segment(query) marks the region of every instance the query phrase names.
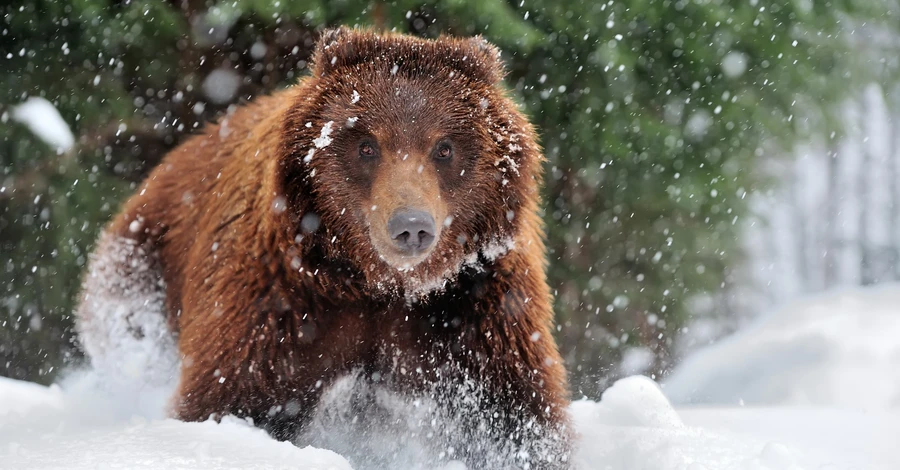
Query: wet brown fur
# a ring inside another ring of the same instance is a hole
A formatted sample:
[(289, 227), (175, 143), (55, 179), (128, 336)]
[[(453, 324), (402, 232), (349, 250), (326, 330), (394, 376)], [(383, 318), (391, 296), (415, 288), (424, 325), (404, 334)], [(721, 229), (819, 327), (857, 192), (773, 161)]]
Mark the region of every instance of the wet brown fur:
[[(189, 422), (227, 414), (251, 417), (280, 437), (289, 437), (304, 424), (325, 385), (358, 367), (399, 389), (414, 391), (445, 376), (473, 379), (487, 387), (493, 405), (513, 416), (564, 428), (567, 399), (565, 373), (552, 334), (551, 296), (545, 278), (543, 230), (538, 211), (542, 156), (532, 128), (499, 86), (503, 73), (496, 48), (479, 39), (442, 38), (434, 41), (342, 29), (326, 33), (316, 50), (312, 75), (294, 86), (239, 108), (173, 151), (156, 168), (107, 229), (107, 233), (132, 239), (158, 256), (165, 285), (170, 328), (176, 333), (183, 362), (174, 415)], [(431, 211), (442, 231), (433, 251), (410, 271), (397, 271), (378, 251), (390, 242), (381, 231), (392, 210), (413, 205)], [(359, 162), (357, 133), (375, 136), (381, 155), (377, 162)], [(454, 143), (454, 159), (443, 167), (432, 159), (434, 142), (449, 135)], [(321, 149), (312, 144), (328, 121), (333, 121), (332, 143)], [(501, 240), (512, 239), (515, 245), (507, 254), (490, 253)], [(297, 413), (269, 413), (289, 402), (299, 405)], [(356, 89), (360, 101), (351, 102)]]

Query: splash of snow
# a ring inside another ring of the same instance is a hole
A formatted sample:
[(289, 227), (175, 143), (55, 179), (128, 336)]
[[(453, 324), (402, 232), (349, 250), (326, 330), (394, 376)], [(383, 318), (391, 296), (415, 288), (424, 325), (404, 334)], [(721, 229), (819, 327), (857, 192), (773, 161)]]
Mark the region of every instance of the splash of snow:
[(352, 91), (351, 100), (351, 104), (355, 104), (355, 103), (359, 102), (359, 101), (361, 97), (359, 93), (355, 89)]
[(24, 125), (39, 138), (59, 153), (63, 153), (71, 149), (75, 143), (75, 138), (70, 128), (53, 104), (41, 97), (29, 97), (25, 102), (13, 107), (12, 118)]
[[(360, 468), (395, 469), (466, 468), (459, 459), (466, 454), (478, 456), (482, 468), (522, 468), (512, 463), (526, 464), (522, 458), (534, 458), (543, 463), (557, 461), (565, 458), (559, 453), (562, 434), (556, 431), (529, 421), (523, 421), (508, 439), (498, 438), (493, 420), (502, 421), (496, 411), (490, 411), (489, 399), (484, 385), (468, 378), (458, 383), (443, 380), (425, 385), (425, 392), (409, 395), (394, 391), (387, 380), (375, 384), (358, 370), (339, 379), (324, 392), (309, 427), (297, 441), (298, 445), (312, 445), (337, 451)], [(394, 368), (402, 372), (403, 365)]]
[(155, 256), (132, 240), (103, 233), (91, 258), (83, 284), (83, 296), (76, 313), (76, 325), (81, 343), (96, 369), (108, 377), (145, 382), (149, 384), (163, 384), (173, 382), (179, 371), (179, 361), (173, 336), (166, 323), (165, 288)]

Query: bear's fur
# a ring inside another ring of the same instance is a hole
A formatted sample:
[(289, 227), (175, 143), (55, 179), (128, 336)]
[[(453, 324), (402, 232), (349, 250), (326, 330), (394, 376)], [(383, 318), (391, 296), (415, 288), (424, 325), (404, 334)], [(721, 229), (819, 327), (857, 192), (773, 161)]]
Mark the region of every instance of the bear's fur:
[[(174, 402), (174, 416), (190, 422), (228, 414), (251, 418), (279, 438), (292, 438), (309, 422), (324, 389), (349, 373), (409, 396), (428, 395), (441, 406), (465, 408), (459, 389), (477, 387), (478, 401), (463, 422), (486, 430), (496, 441), (526, 441), (525, 427), (539, 427), (560, 453), (518, 453), (535, 466), (566, 466), (566, 375), (553, 337), (551, 297), (545, 277), (545, 253), (539, 207), (542, 155), (533, 129), (501, 87), (503, 72), (497, 49), (480, 38), (426, 40), (399, 35), (343, 29), (326, 32), (316, 47), (311, 75), (292, 87), (237, 108), (168, 154), (105, 230), (94, 253), (77, 314), (82, 342), (96, 364), (118, 354), (102, 345), (117, 340), (103, 335), (160, 336), (158, 326), (145, 331), (141, 317), (165, 315), (182, 361)], [(413, 206), (434, 216), (437, 231), (433, 249), (410, 257), (396, 253), (384, 226), (395, 211)], [(480, 458), (462, 442), (456, 453), (472, 463)], [(152, 300), (149, 312), (141, 309), (140, 295)], [(115, 282), (95, 280), (111, 276), (124, 278)]]

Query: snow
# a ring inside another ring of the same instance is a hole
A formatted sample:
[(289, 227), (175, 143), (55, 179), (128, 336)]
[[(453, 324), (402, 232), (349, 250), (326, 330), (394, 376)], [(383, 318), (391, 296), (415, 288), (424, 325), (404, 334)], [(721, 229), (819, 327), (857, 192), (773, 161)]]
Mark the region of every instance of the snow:
[(504, 256), (511, 251), (515, 249), (515, 240), (510, 237), (500, 237), (485, 244), (485, 245), (480, 251), (481, 255), (488, 261), (494, 261)]
[(700, 109), (691, 114), (685, 125), (685, 132), (689, 137), (698, 139), (704, 137), (713, 123), (712, 117), (709, 112), (704, 109)]
[(714, 432), (726, 432), (770, 443), (788, 443), (792, 447), (804, 449), (808, 455), (804, 458), (813, 462), (801, 468), (886, 470), (895, 468), (900, 454), (897, 448), (896, 436), (900, 436), (900, 412), (892, 411), (873, 413), (817, 407), (782, 407), (726, 408), (705, 407), (696, 409), (682, 408), (679, 412), (687, 424), (704, 428)]
[(70, 150), (75, 145), (75, 138), (69, 127), (53, 104), (41, 97), (30, 97), (23, 103), (14, 107), (12, 114), (13, 119), (24, 125), (40, 139), (60, 153)]
[[(104, 232), (98, 240), (97, 248), (91, 256), (87, 272), (83, 282), (83, 294), (79, 304), (76, 326), (81, 344), (90, 357), (98, 374), (111, 379), (140, 380), (150, 385), (160, 386), (172, 382), (172, 371), (178, 371), (179, 360), (172, 334), (165, 320), (165, 286), (157, 273), (159, 267), (155, 257), (146, 255), (143, 248), (130, 239), (116, 237)], [(137, 218), (137, 230), (141, 230), (142, 225)]]
[[(310, 148), (303, 160), (304, 163), (309, 163), (314, 155), (316, 150), (324, 148), (330, 145), (334, 139), (330, 136), (333, 130), (334, 121), (328, 121), (323, 126), (318, 137), (313, 140), (314, 148)], [(311, 127), (311, 123), (307, 122), (306, 127)], [(314, 169), (310, 176), (314, 176), (315, 172)]]
[[(604, 394), (600, 402), (580, 399), (569, 408), (580, 440), (573, 460), (578, 469), (663, 470), (767, 469), (771, 470), (834, 469), (889, 469), (900, 455), (891, 436), (900, 435), (900, 412), (871, 414), (827, 409), (795, 408), (673, 408), (652, 380), (637, 376), (619, 381)], [(165, 418), (162, 396), (142, 390), (109, 390), (99, 386), (89, 375), (80, 375), (61, 386), (46, 387), (0, 378), (0, 459), (7, 468), (50, 468), (87, 469), (101, 467), (154, 468), (266, 468), (351, 469), (350, 461), (332, 451), (275, 441), (262, 431), (241, 420), (229, 417), (220, 422), (185, 423)], [(372, 433), (373, 442), (358, 444), (367, 450), (383, 444), (384, 434)], [(464, 468), (459, 461), (451, 461), (442, 468), (446, 470)], [(155, 402), (157, 407), (139, 406)]]
[[(508, 167), (514, 175), (519, 175), (519, 166), (517, 162), (513, 160), (511, 156), (505, 154), (499, 159), (495, 162), (494, 166), (500, 167), (501, 171), (506, 172)], [(514, 144), (510, 144), (510, 147), (518, 147), (518, 145)]]
[(900, 410), (877, 414), (821, 408), (786, 407), (772, 408), (725, 407), (700, 407), (672, 408), (654, 381), (636, 376), (621, 380), (605, 392), (599, 403), (586, 400), (576, 401), (570, 408), (581, 437), (581, 448), (576, 457), (578, 468), (587, 469), (740, 470), (861, 469), (875, 470), (892, 468), (900, 455), (894, 438), (900, 434)]
[(730, 78), (737, 78), (743, 75), (747, 68), (747, 64), (748, 60), (747, 55), (741, 52), (734, 51), (730, 51), (722, 58), (722, 70), (725, 75)]
[(210, 101), (216, 104), (225, 104), (231, 102), (235, 97), (241, 84), (242, 79), (240, 75), (232, 69), (223, 67), (213, 70), (204, 80), (202, 86), (203, 91)]
[(273, 440), (263, 431), (233, 417), (222, 422), (185, 423), (160, 417), (149, 419), (140, 414), (127, 417), (110, 410), (101, 398), (76, 391), (70, 393), (62, 392), (57, 386), (49, 389), (0, 377), (0, 460), (5, 468), (48, 468), (89, 469), (111, 467), (177, 469), (199, 468), (212, 469), (237, 468), (291, 468), (344, 470), (352, 468), (346, 460), (330, 451), (312, 448), (301, 449), (288, 443)]
[(619, 366), (619, 370), (625, 375), (635, 375), (640, 374), (647, 370), (652, 366), (655, 355), (651, 349), (643, 347), (631, 347), (624, 350), (622, 356)]
[(811, 405), (866, 410), (900, 409), (900, 284), (886, 284), (877, 287), (849, 289), (795, 302), (760, 318), (734, 335), (691, 355), (666, 381), (665, 391), (677, 403), (699, 403), (725, 405)]
[(25, 382), (16, 381), (8, 378), (0, 377), (0, 416), (14, 409), (20, 412), (39, 406), (46, 406), (57, 409), (62, 408), (62, 393), (58, 386), (46, 387), (36, 384)]
[(331, 144), (332, 140), (330, 136), (332, 132), (334, 121), (327, 121), (324, 125), (320, 132), (320, 136), (314, 140), (314, 144), (317, 149), (324, 148)]
[[(647, 377), (633, 376), (618, 381), (604, 393), (600, 401), (576, 400), (569, 410), (578, 437), (573, 462), (576, 469), (645, 470), (720, 470), (893, 469), (900, 457), (895, 437), (900, 436), (900, 406), (897, 401), (900, 318), (893, 306), (900, 305), (900, 288), (892, 287), (846, 291), (807, 300), (760, 318), (757, 323), (725, 340), (689, 356), (662, 388)], [(339, 412), (316, 417), (315, 447), (301, 447), (273, 440), (246, 422), (230, 417), (220, 422), (184, 423), (165, 417), (170, 389), (108, 383), (94, 371), (69, 375), (57, 385), (47, 387), (0, 378), (0, 460), (7, 468), (274, 468), (349, 469), (360, 453), (377, 452), (385, 448), (414, 456), (423, 449), (419, 443), (397, 437), (381, 414), (372, 415), (382, 423), (356, 438), (353, 379), (342, 380), (324, 392), (326, 406)], [(375, 391), (376, 400), (386, 401), (401, 418), (401, 427), (413, 422), (428, 406)], [(433, 461), (426, 465), (390, 465), (377, 468), (435, 468)], [(440, 468), (458, 470), (465, 465), (450, 459)], [(365, 461), (355, 468), (372, 468)], [(667, 395), (680, 405), (672, 406)]]

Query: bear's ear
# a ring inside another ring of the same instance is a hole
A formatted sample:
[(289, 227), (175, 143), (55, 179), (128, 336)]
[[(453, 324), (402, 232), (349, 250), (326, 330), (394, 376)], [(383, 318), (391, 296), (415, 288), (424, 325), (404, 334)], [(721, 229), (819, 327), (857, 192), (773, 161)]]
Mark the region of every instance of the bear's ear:
[(341, 27), (325, 30), (320, 36), (315, 46), (312, 58), (312, 72), (314, 76), (319, 77), (326, 75), (332, 70), (344, 65), (352, 64), (359, 60), (359, 50), (355, 47), (353, 38), (361, 33), (346, 27)]
[(314, 50), (312, 72), (315, 77), (322, 77), (339, 68), (373, 60), (376, 58), (414, 67), (419, 66), (427, 70), (434, 70), (434, 67), (447, 67), (457, 70), (470, 77), (493, 85), (503, 79), (504, 72), (499, 50), (480, 36), (465, 38), (442, 37), (436, 40), (421, 39), (390, 33), (380, 35), (370, 31), (352, 29), (345, 27), (334, 28), (323, 32)]
[(497, 47), (479, 35), (473, 37), (459, 40), (461, 51), (464, 55), (460, 58), (456, 58), (454, 66), (467, 75), (493, 85), (501, 81), (505, 74), (500, 51)]

